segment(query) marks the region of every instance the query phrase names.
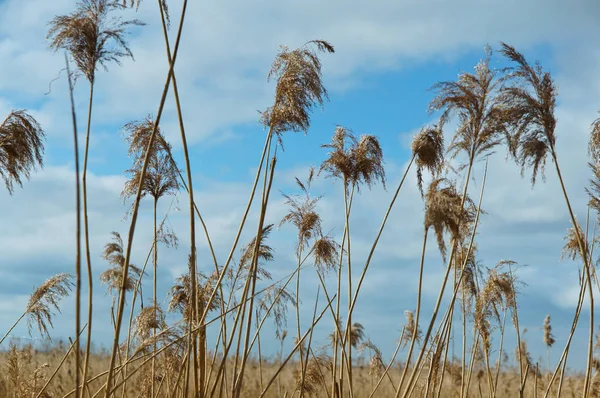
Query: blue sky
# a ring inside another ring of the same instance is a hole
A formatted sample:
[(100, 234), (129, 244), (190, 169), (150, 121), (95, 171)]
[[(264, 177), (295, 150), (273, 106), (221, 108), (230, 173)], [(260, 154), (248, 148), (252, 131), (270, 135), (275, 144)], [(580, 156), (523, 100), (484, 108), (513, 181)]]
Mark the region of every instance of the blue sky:
[[(600, 6), (589, 0), (567, 5), (558, 1), (487, 1), (429, 2), (409, 1), (315, 2), (191, 2), (176, 70), (190, 145), (198, 206), (204, 214), (221, 262), (226, 259), (246, 201), (266, 134), (258, 122), (258, 112), (271, 104), (274, 85), (265, 78), (280, 43), (295, 47), (313, 38), (329, 40), (336, 48), (336, 54), (323, 56), (324, 83), (329, 90), (331, 100), (313, 113), (311, 128), (307, 135), (288, 133), (284, 136), (285, 152), (281, 153), (267, 222), (278, 223), (286, 210), (279, 192), (295, 192), (294, 177), (305, 178), (309, 167), (323, 161), (327, 152), (319, 146), (330, 141), (336, 123), (350, 128), (358, 134), (377, 134), (383, 146), (388, 182), (387, 192), (378, 186), (357, 196), (352, 220), (356, 261), (363, 262), (410, 155), (410, 141), (421, 126), (436, 119), (426, 113), (433, 82), (455, 79), (460, 71), (471, 71), (482, 56), (486, 42), (497, 48), (499, 40), (510, 43), (551, 70), (559, 86), (558, 129), (558, 153), (568, 190), (581, 223), (585, 221), (586, 149), (589, 127), (600, 107), (600, 54), (593, 39), (600, 33), (596, 20)], [(0, 116), (15, 108), (29, 108), (47, 131), (46, 166), (12, 196), (0, 189), (0, 206), (4, 209), (0, 232), (0, 324), (9, 325), (24, 310), (30, 291), (54, 273), (73, 271), (74, 208), (73, 159), (69, 107), (64, 72), (47, 96), (48, 85), (64, 66), (62, 54), (50, 53), (45, 40), (46, 24), (53, 16), (73, 10), (75, 1), (0, 0)], [(570, 222), (551, 162), (547, 168), (547, 182), (532, 189), (501, 149), (491, 159), (483, 206), (489, 213), (482, 218), (478, 240), (481, 262), (488, 266), (508, 258), (527, 265), (518, 274), (527, 284), (520, 303), (521, 327), (528, 327), (527, 339), (534, 358), (545, 355), (540, 327), (545, 316), (551, 313), (557, 342), (551, 357), (557, 359), (566, 339), (577, 299), (577, 265), (560, 261), (562, 239)], [(120, 126), (156, 112), (167, 69), (156, 4), (146, 0), (137, 14), (129, 10), (124, 17), (139, 18), (149, 24), (131, 34), (130, 43), (136, 59), (99, 73), (92, 132), (89, 185), (92, 258), (95, 275), (95, 343), (108, 345), (111, 327), (107, 320), (110, 299), (96, 277), (107, 266), (99, 256), (113, 229), (125, 235), (129, 224), (122, 219), (126, 209), (119, 197), (129, 161)], [(363, 324), (368, 335), (389, 357), (404, 321), (403, 311), (415, 307), (418, 262), (422, 237), (422, 204), (412, 171), (392, 215), (365, 283), (354, 319)], [(180, 250), (161, 249), (160, 290), (162, 297), (185, 266), (187, 197), (179, 194), (177, 211), (170, 214), (170, 222), (182, 241)], [(319, 205), (326, 228), (339, 238), (343, 227), (341, 186), (321, 177), (313, 186), (313, 193), (326, 195)], [(277, 254), (271, 269), (275, 277), (283, 276), (292, 268), (294, 230), (284, 226), (271, 237)], [(427, 320), (436, 297), (444, 267), (432, 241), (426, 261), (424, 316)], [(134, 264), (142, 263), (152, 238), (150, 205), (144, 201), (133, 250)], [(163, 128), (181, 160), (176, 115), (171, 94), (164, 111)], [(64, 339), (72, 333), (73, 301), (70, 297), (56, 321), (53, 336)], [(583, 314), (574, 344), (571, 366), (580, 368), (584, 358), (587, 314)], [(85, 124), (88, 85), (82, 78), (75, 91), (80, 131)], [(199, 232), (199, 267), (211, 268), (204, 237)], [(304, 271), (303, 287), (311, 300), (317, 283), (314, 273)], [(475, 198), (479, 193), (483, 169), (478, 164), (470, 192)], [(241, 241), (246, 243), (255, 229), (257, 213), (255, 207)], [(323, 342), (332, 325), (328, 317), (317, 328)], [(311, 316), (313, 301), (305, 300), (302, 306), (305, 325)], [(169, 2), (174, 23), (178, 17), (180, 2)], [(28, 334), (24, 323), (13, 333), (20, 337)], [(507, 340), (510, 354), (515, 341), (512, 331)], [(171, 201), (166, 198), (159, 207), (164, 213)], [(452, 133), (450, 125), (445, 133), (448, 141)], [(270, 354), (278, 347), (266, 345)]]

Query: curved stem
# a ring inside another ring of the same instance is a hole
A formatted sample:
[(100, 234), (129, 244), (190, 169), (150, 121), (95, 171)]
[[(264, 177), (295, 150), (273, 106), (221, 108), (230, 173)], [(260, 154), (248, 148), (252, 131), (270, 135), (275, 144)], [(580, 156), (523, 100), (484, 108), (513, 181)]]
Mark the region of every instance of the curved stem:
[[(84, 365), (83, 370), (83, 388), (81, 392), (82, 398), (85, 388), (91, 345), (91, 341), (93, 306), (93, 282), (91, 262), (88, 215), (87, 196), (87, 169), (89, 150), (89, 146), (91, 127), (91, 121), (93, 104), (94, 84), (93, 76), (90, 82), (90, 88), (88, 110), (88, 116), (86, 134), (82, 175), (82, 196), (83, 208), (85, 252), (88, 277), (88, 323)], [(79, 351), (76, 351), (76, 367), (78, 362)]]

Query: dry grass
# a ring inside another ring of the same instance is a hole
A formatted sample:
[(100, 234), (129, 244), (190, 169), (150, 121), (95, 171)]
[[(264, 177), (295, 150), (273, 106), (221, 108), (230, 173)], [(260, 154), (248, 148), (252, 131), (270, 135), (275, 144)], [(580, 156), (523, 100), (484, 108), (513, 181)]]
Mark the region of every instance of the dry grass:
[[(0, 353), (0, 361), (3, 365), (0, 383), (0, 396), (7, 397), (30, 398), (35, 384), (39, 390), (62, 357), (67, 348), (63, 342), (57, 342), (54, 346), (41, 350), (35, 350), (32, 346), (12, 347), (7, 351)], [(386, 365), (382, 365), (376, 352), (369, 354), (369, 350), (373, 347), (371, 342), (366, 342), (363, 356), (358, 358), (354, 371), (356, 389), (354, 397), (361, 398), (368, 397)], [(331, 365), (330, 358), (317, 355), (309, 360), (305, 390), (305, 394), (316, 397), (327, 396), (325, 388), (331, 382), (328, 369)], [(73, 364), (72, 354), (47, 390), (47, 397), (61, 397), (69, 392), (74, 383), (73, 375), (69, 370)], [(497, 398), (513, 398), (518, 395), (519, 383), (518, 369), (507, 366), (500, 374)], [(248, 382), (244, 387), (243, 397), (255, 397), (261, 394), (258, 360), (254, 358), (248, 362)], [(442, 388), (442, 397), (457, 397), (460, 393), (460, 381), (455, 378), (460, 367), (456, 362), (446, 366), (446, 376)], [(297, 390), (297, 373), (300, 363), (290, 362), (281, 374), (282, 396), (286, 393), (290, 396)], [(392, 397), (395, 391), (390, 379), (395, 383), (399, 380), (402, 366), (396, 363), (389, 371), (390, 378), (383, 380), (374, 397)], [(562, 395), (566, 397), (580, 396), (584, 375), (574, 374), (565, 378)], [(138, 397), (149, 369), (149, 363), (141, 368), (128, 386), (127, 396)], [(108, 367), (109, 358), (107, 354), (96, 353), (90, 361), (90, 378), (98, 375)], [(278, 367), (276, 359), (263, 359), (262, 368), (263, 379), (268, 380)], [(470, 396), (478, 397), (480, 386), (483, 396), (487, 396), (487, 386), (475, 378), (470, 387)], [(95, 392), (101, 387), (100, 381), (94, 381), (89, 384), (90, 391)], [(525, 391), (524, 397), (533, 397), (533, 383)], [(277, 389), (273, 389), (265, 397), (278, 397)], [(424, 384), (427, 372), (423, 372), (419, 383)], [(541, 379), (548, 379), (548, 374), (542, 374)], [(172, 366), (167, 363), (161, 365)], [(137, 369), (134, 365), (131, 370)], [(538, 394), (542, 391), (540, 387)]]

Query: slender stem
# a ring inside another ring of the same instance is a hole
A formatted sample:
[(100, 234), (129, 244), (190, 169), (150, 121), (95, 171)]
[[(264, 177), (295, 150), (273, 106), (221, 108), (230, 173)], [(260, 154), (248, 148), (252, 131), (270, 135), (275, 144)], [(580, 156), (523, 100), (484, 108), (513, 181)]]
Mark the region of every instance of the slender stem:
[[(453, 237), (452, 242), (452, 249), (451, 249), (445, 275), (442, 284), (430, 322), (428, 329), (423, 339), (422, 347), (410, 377), (407, 388), (401, 398), (406, 398), (408, 392), (411, 388), (411, 386), (415, 380), (416, 372), (421, 363), (427, 345), (439, 310), (445, 289), (451, 267), (452, 261), (457, 244), (456, 240)], [(461, 202), (461, 207), (463, 207), (467, 196), (467, 192), (473, 161), (471, 160), (468, 167), (466, 179)], [(398, 398), (400, 389), (396, 393), (396, 398)]]
[[(324, 293), (328, 302), (331, 302), (330, 297), (325, 284), (323, 277), (319, 271), (317, 271), (317, 275), (319, 278), (320, 283)], [(346, 361), (345, 362), (346, 367), (348, 367), (348, 357), (346, 354), (344, 345), (341, 345), (342, 357), (342, 359)], [(338, 324), (337, 322), (334, 326), (334, 334), (342, 335), (340, 328), (342, 326)], [(335, 318), (335, 313), (333, 309), (333, 306), (330, 305), (329, 307), (332, 317)]]
[(262, 354), (260, 336), (260, 332), (257, 336), (257, 345), (258, 355), (259, 375), (259, 384), (261, 391), (263, 388), (263, 381)]
[(503, 322), (502, 320), (501, 332), (501, 336), (497, 362), (495, 379), (494, 384), (494, 390), (497, 390), (498, 383), (501, 366), (503, 344), (505, 333), (506, 317), (508, 309), (504, 307)]
[[(440, 374), (440, 379), (436, 393), (435, 397), (438, 398), (440, 397), (440, 395), (444, 380), (448, 354), (449, 350), (451, 335), (453, 331), (452, 324), (452, 315), (453, 311), (451, 309), (450, 321), (447, 325), (447, 329), (445, 339), (446, 343), (444, 349), (444, 358), (441, 365), (442, 366)], [(456, 267), (455, 269), (455, 279), (456, 277)], [(452, 340), (453, 342), (453, 337)]]
[[(351, 302), (349, 314), (353, 312), (363, 282), (371, 262), (373, 256), (380, 238), (384, 229), (389, 216), (410, 169), (415, 159), (414, 153), (399, 184), (383, 219), (380, 228), (372, 246), (364, 266)], [(346, 329), (348, 328), (350, 322), (347, 322)], [(352, 203), (352, 199), (351, 197), (350, 203)]]
[[(344, 250), (345, 242), (347, 238), (347, 229), (344, 228), (338, 265), (337, 283), (336, 296), (337, 294), (336, 309), (334, 317), (335, 328), (336, 332), (333, 341), (334, 353), (332, 371), (332, 391), (331, 395), (334, 397), (341, 394), (342, 387), (336, 375), (337, 367), (337, 359), (339, 348), (338, 350), (339, 343), (343, 341), (341, 335), (340, 326), (341, 280)], [(340, 367), (340, 374), (343, 372), (343, 362)], [(350, 208), (352, 203), (352, 196), (350, 202)], [(345, 350), (344, 346), (342, 344), (342, 350)]]
[(466, 371), (465, 366), (466, 368), (466, 356), (467, 334), (467, 325), (466, 314), (467, 310), (466, 305), (466, 298), (464, 285), (461, 291), (462, 297), (462, 328), (463, 332), (462, 339), (461, 364), (461, 376), (460, 397), (462, 397), (464, 392), (464, 380)]
[(184, 0), (182, 8), (181, 17), (172, 61), (170, 64), (169, 70), (152, 133), (150, 137), (142, 168), (135, 201), (133, 208), (132, 218), (130, 226), (123, 270), (123, 280), (119, 296), (119, 303), (117, 315), (117, 321), (114, 336), (111, 357), (106, 385), (105, 398), (109, 398), (112, 393), (112, 385), (113, 373), (115, 365), (116, 354), (119, 348), (119, 338), (124, 309), (125, 295), (125, 287), (127, 279), (133, 239), (135, 232), (136, 223), (138, 214), (143, 182), (145, 178), (150, 154), (150, 149), (154, 141), (164, 106), (173, 70), (176, 60), (185, 14), (187, 7), (187, 0)]
[[(300, 312), (299, 305), (300, 307), (300, 269), (298, 266), (298, 272), (296, 275), (296, 303), (295, 307), (297, 328), (297, 339), (300, 339), (301, 335)], [(300, 347), (300, 362), (302, 378), (301, 383), (302, 389), (304, 385), (305, 364), (302, 353), (302, 347)], [(301, 242), (299, 240), (298, 245), (299, 245), (298, 249), (297, 258), (299, 264), (301, 260), (302, 250)], [(304, 392), (301, 390), (300, 394), (302, 398)], [(301, 237), (298, 239), (302, 239)]]
[(0, 340), (0, 344), (9, 336), (12, 331), (23, 318), (29, 313), (30, 309), (31, 308), (27, 308), (27, 310), (21, 314), (21, 315), (13, 324), (5, 334)]
[[(396, 346), (394, 353), (382, 375), (380, 377), (377, 383), (371, 392), (368, 398), (372, 398), (375, 393), (379, 387), (383, 379), (386, 375), (389, 379), (393, 389), (396, 390), (396, 387), (392, 381), (389, 375), (389, 370), (393, 364), (399, 350), (402, 342), (402, 338), (400, 337)], [(404, 336), (405, 326), (401, 330), (400, 336)]]
[(571, 207), (570, 201), (568, 197), (554, 148), (552, 148), (552, 155), (561, 187), (567, 206), (573, 227), (577, 240), (581, 257), (583, 261), (587, 283), (588, 292), (590, 303), (590, 320), (588, 344), (588, 351), (586, 372), (584, 385), (583, 396), (585, 398), (587, 397), (591, 374), (593, 356), (594, 320), (594, 304), (593, 289), (591, 283), (590, 267), (589, 263), (588, 254), (583, 243), (583, 238)]
[(467, 377), (465, 386), (464, 390), (464, 394), (462, 397), (466, 398), (468, 395), (473, 368), (475, 362), (475, 358), (478, 348), (479, 334), (479, 330), (477, 330), (474, 335), (469, 364), (469, 369), (467, 373)]
[[(416, 372), (419, 367), (427, 346), (428, 339), (431, 334), (439, 309), (449, 274), (453, 258), (457, 245), (456, 239), (452, 239), (452, 249), (449, 256), (449, 261), (446, 268), (446, 272), (430, 322), (427, 332), (423, 341), (420, 353), (408, 383), (407, 388), (403, 394), (403, 398), (407, 397), (414, 387), (416, 379)], [(488, 164), (486, 160), (486, 163), (480, 196), (479, 197), (479, 202), (467, 254), (465, 261), (462, 266), (459, 282), (455, 288), (446, 314), (448, 314), (454, 305), (457, 294), (458, 288), (464, 276), (464, 269), (466, 265), (466, 261), (472, 249), (475, 235), (477, 228), (481, 211), (481, 207), (487, 176), (487, 168)], [(462, 197), (462, 208), (467, 196), (467, 189), (472, 167), (469, 167), (466, 181)], [(399, 389), (396, 393), (399, 394)]]
[(424, 264), (427, 241), (428, 232), (428, 228), (425, 226), (423, 241), (421, 258), (419, 274), (419, 278), (417, 290), (417, 302), (415, 314), (414, 327), (408, 352), (406, 362), (405, 360), (406, 365), (403, 369), (399, 385), (397, 391), (401, 390), (411, 359), (415, 343), (417, 339), (418, 333), (420, 312), (421, 308), (422, 288), (423, 277), (424, 269)]
[[(198, 314), (198, 305), (202, 306), (202, 303), (198, 303), (197, 296), (196, 255), (195, 221), (194, 210), (195, 204), (193, 190), (193, 181), (186, 135), (183, 120), (179, 95), (175, 73), (172, 73), (171, 77), (176, 105), (184, 155), (187, 179), (186, 189), (188, 193), (190, 214), (190, 246), (191, 260), (189, 265), (190, 269), (189, 271), (191, 280), (191, 296), (193, 300), (192, 307), (192, 323), (196, 322)], [(195, 385), (196, 393), (202, 398), (204, 393), (206, 357), (205, 330), (201, 329), (197, 340), (192, 338), (194, 355), (193, 361), (188, 361), (188, 367), (193, 363), (199, 362), (199, 366), (194, 366)], [(172, 59), (168, 36), (166, 29), (165, 16), (161, 1), (158, 2), (166, 48), (168, 61), (171, 66)], [(204, 223), (202, 223), (205, 230), (217, 272), (218, 268), (210, 240)], [(199, 352), (196, 356), (198, 341), (199, 340)]]
[[(79, 152), (75, 108), (73, 96), (73, 88), (67, 55), (65, 51), (65, 59), (68, 81), (71, 110), (73, 133), (75, 171), (76, 201), (76, 257), (75, 262), (76, 284), (75, 322), (76, 334), (78, 336), (80, 332), (81, 292), (81, 207), (79, 169)], [(76, 342), (76, 358), (75, 362), (76, 370), (75, 374), (76, 388), (75, 390), (76, 398), (79, 397), (79, 367), (80, 341), (77, 337)], [(4, 337), (0, 340), (0, 344), (27, 312), (27, 310), (12, 327)], [(84, 385), (85, 383), (85, 375), (84, 377)]]
[[(578, 301), (574, 317), (567, 342), (555, 369), (552, 375), (543, 398), (546, 398), (550, 392), (551, 387), (561, 367), (562, 366), (566, 366), (566, 361), (570, 347), (571, 342), (577, 326), (579, 317), (581, 312), (587, 286), (584, 281), (582, 281), (578, 299)], [(558, 394), (560, 394), (564, 372), (560, 375), (559, 388)], [(583, 277), (585, 280), (586, 276), (584, 273)]]
[[(254, 197), (262, 169), (271, 140), (271, 134), (268, 134), (264, 145), (263, 151), (256, 174), (252, 190), (243, 216), (231, 249), (224, 266), (219, 275), (216, 285), (221, 287), (222, 281), (225, 276), (232, 259), (240, 237)], [(217, 291), (215, 288), (205, 305), (205, 309), (204, 313), (200, 319), (200, 322), (203, 322), (212, 303), (216, 296)]]
[[(236, 392), (232, 398), (237, 398), (240, 396), (244, 375), (245, 366), (249, 355), (248, 349), (250, 342), (250, 337), (254, 300), (258, 271), (259, 251), (262, 238), (262, 232), (269, 198), (273, 180), (276, 163), (276, 155), (273, 155), (269, 174), (268, 185), (263, 190), (263, 196), (259, 228), (257, 232), (255, 248), (254, 248), (252, 272), (250, 276), (252, 277), (251, 298), (249, 304), (248, 317), (245, 336), (244, 349), (244, 357), (243, 357), (238, 378), (236, 382)], [(265, 174), (265, 182), (267, 181)]]
[[(83, 208), (85, 251), (88, 279), (88, 323), (84, 365), (83, 368), (83, 388), (81, 392), (81, 397), (83, 397), (87, 376), (91, 344), (91, 339), (93, 315), (93, 280), (90, 247), (88, 213), (87, 190), (87, 170), (89, 150), (89, 146), (91, 127), (91, 122), (93, 103), (93, 99), (95, 78), (93, 76), (90, 81), (90, 87), (87, 124), (82, 176), (82, 198)], [(76, 354), (76, 364), (78, 361), (79, 349)]]
[[(131, 306), (128, 323), (127, 336), (125, 347), (125, 357), (127, 361), (130, 352), (131, 334), (132, 336), (133, 326), (132, 328), (134, 315), (135, 305), (138, 295), (142, 298), (142, 291), (141, 286), (142, 280), (142, 276), (145, 275), (145, 271), (150, 260), (150, 256), (153, 254), (154, 250), (154, 241), (147, 253), (145, 261), (140, 273), (140, 277), (137, 279), (135, 287), (133, 291)], [(164, 223), (171, 209), (173, 202), (173, 200), (167, 211), (163, 217), (161, 224)], [(123, 383), (123, 391), (122, 395), (124, 398), (125, 395), (127, 383)], [(126, 363), (124, 367), (124, 372), (125, 376), (127, 375), (128, 367)], [(141, 306), (143, 310), (143, 301), (141, 301)]]
[[(344, 245), (349, 239), (348, 222), (350, 213), (352, 206), (352, 201), (354, 194), (355, 187), (353, 184), (351, 196), (349, 203), (347, 201), (347, 182), (344, 180), (344, 193), (345, 215), (345, 225), (340, 254), (340, 260), (338, 272), (337, 298), (336, 309), (336, 321), (339, 322), (341, 318), (340, 316), (341, 312), (340, 308), (341, 300), (341, 281), (344, 249)], [(349, 357), (346, 353), (346, 337), (349, 326), (348, 321), (343, 334), (336, 335), (336, 344), (339, 337), (343, 353), (342, 354), (342, 360), (340, 364), (340, 372), (337, 387), (341, 398), (343, 394), (343, 390), (344, 358), (346, 359), (346, 364), (350, 367)], [(345, 370), (349, 373), (349, 368)]]
[(86, 329), (87, 325), (88, 324), (84, 325), (75, 341), (69, 346), (69, 348), (51, 375), (47, 378), (46, 382), (42, 388), (38, 392), (35, 398), (40, 398), (46, 389), (52, 381), (73, 349), (73, 348), (82, 332)]
[[(311, 327), (306, 331), (302, 337), (296, 344), (290, 353), (282, 363), (280, 367), (278, 368), (265, 387), (258, 398), (264, 397), (266, 393), (269, 389), (281, 371), (289, 361), (299, 347), (303, 342), (310, 332), (318, 323), (326, 311), (327, 309), (327, 305), (320, 313), (318, 317), (313, 321)], [(330, 305), (331, 301), (327, 304)], [(335, 296), (332, 298), (335, 299)]]
[(157, 341), (156, 337), (157, 329), (157, 322), (156, 322), (158, 315), (157, 307), (158, 303), (157, 298), (157, 274), (158, 252), (158, 240), (157, 217), (157, 204), (158, 200), (155, 196), (153, 203), (153, 215), (154, 229), (153, 260), (154, 271), (153, 278), (153, 292), (154, 310), (153, 341), (153, 356), (151, 366), (152, 379), (151, 386), (151, 396), (155, 398), (155, 379), (154, 375), (156, 374), (156, 359)]
[[(304, 389), (306, 373), (308, 365), (309, 357), (311, 350), (311, 345), (314, 329), (315, 328), (311, 328), (310, 332), (307, 346), (306, 351), (307, 351), (306, 358), (304, 362), (305, 364), (302, 370), (300, 389), (300, 398), (304, 398)], [(316, 296), (312, 321), (313, 325), (317, 312), (317, 308), (319, 299), (319, 295), (320, 289), (318, 288)], [(300, 354), (302, 357), (302, 351), (300, 348)]]

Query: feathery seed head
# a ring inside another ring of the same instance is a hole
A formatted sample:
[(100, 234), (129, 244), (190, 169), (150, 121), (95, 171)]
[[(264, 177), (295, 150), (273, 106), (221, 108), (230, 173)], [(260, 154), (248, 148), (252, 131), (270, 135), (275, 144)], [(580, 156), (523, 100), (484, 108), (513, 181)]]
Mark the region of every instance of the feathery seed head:
[[(125, 261), (123, 241), (119, 233), (114, 231), (111, 233), (113, 241), (106, 244), (102, 257), (112, 266), (100, 274), (100, 279), (102, 283), (107, 285), (107, 292), (120, 291), (123, 285), (123, 274)], [(131, 263), (129, 266), (129, 270), (125, 284), (125, 292), (130, 291), (134, 289), (138, 280), (142, 275), (142, 270)]]
[(124, 5), (115, 1), (103, 0), (79, 0), (75, 11), (67, 15), (56, 16), (50, 23), (50, 28), (46, 38), (51, 40), (50, 48), (56, 51), (63, 49), (71, 54), (80, 72), (84, 74), (92, 85), (95, 80), (95, 73), (99, 65), (107, 69), (107, 63), (114, 62), (119, 65), (122, 57), (129, 57), (133, 59), (133, 55), (124, 37), (129, 27), (134, 26), (141, 26), (145, 24), (138, 20), (122, 21), (120, 17), (110, 17), (111, 12), (123, 9)]
[(66, 273), (60, 273), (48, 279), (36, 289), (32, 293), (28, 302), (26, 312), (28, 316), (27, 322), (30, 335), (34, 324), (36, 325), (41, 335), (50, 338), (48, 331), (48, 327), (53, 328), (52, 319), (53, 314), (52, 309), (53, 308), (60, 312), (60, 308), (58, 304), (60, 300), (68, 295), (73, 286), (72, 276)]
[(507, 69), (508, 73), (506, 80), (513, 83), (502, 88), (500, 97), (505, 110), (506, 123), (511, 133), (511, 139), (510, 150), (518, 165), (520, 165), (522, 175), (526, 167), (532, 167), (532, 172), (531, 182), (534, 186), (538, 172), (544, 177), (544, 168), (548, 152), (553, 152), (556, 139), (555, 133), (556, 121), (554, 113), (557, 95), (557, 88), (549, 72), (544, 72), (540, 64), (530, 65), (522, 54), (513, 47), (502, 42), (502, 53), (516, 65)]
[[(191, 294), (191, 278), (188, 272), (176, 279), (176, 283), (171, 288), (169, 292), (170, 299), (167, 312), (178, 312), (182, 314), (187, 323), (192, 317)], [(197, 297), (198, 307), (200, 308), (207, 303), (215, 288), (217, 288), (216, 283), (218, 280), (218, 275), (215, 270), (208, 278), (198, 271), (197, 276)], [(220, 308), (222, 299), (217, 292), (208, 311), (213, 311)], [(189, 256), (189, 261), (191, 261), (191, 256)]]
[(320, 145), (324, 148), (331, 148), (328, 159), (323, 162), (320, 168), (319, 173), (323, 171), (327, 172), (329, 177), (339, 178), (343, 180), (346, 191), (351, 187), (355, 187), (359, 192), (361, 184), (365, 183), (369, 189), (371, 188), (376, 181), (381, 181), (385, 189), (385, 171), (383, 165), (383, 154), (378, 139), (372, 135), (363, 135), (358, 140), (351, 130), (337, 125), (331, 144)]
[(455, 186), (448, 180), (444, 178), (437, 178), (432, 181), (426, 194), (425, 199), (426, 206), (425, 219), (425, 228), (433, 228), (437, 239), (439, 250), (445, 260), (446, 248), (444, 238), (444, 232), (448, 231), (457, 242), (462, 240), (462, 233), (461, 225), (468, 225), (474, 221), (476, 213), (474, 203), (467, 196), (463, 207), (461, 195), (457, 191)]
[(550, 322), (551, 318), (550, 315), (547, 315), (544, 320), (543, 328), (544, 332), (544, 343), (547, 347), (551, 347), (555, 343), (555, 339), (552, 333), (552, 327)]
[(417, 178), (418, 186), (422, 196), (424, 195), (422, 186), (423, 180), (422, 175), (423, 169), (427, 169), (432, 175), (436, 175), (439, 171), (443, 162), (444, 150), (444, 146), (443, 135), (441, 127), (435, 126), (429, 126), (424, 128), (416, 135), (412, 142), (411, 147), (415, 160), (417, 168)]
[(320, 40), (308, 41), (303, 47), (290, 51), (288, 47), (282, 46), (273, 63), (267, 78), (277, 80), (274, 104), (262, 113), (261, 122), (275, 133), (281, 144), (281, 134), (286, 131), (298, 132), (302, 131), (306, 132), (310, 125), (310, 110), (316, 105), (322, 105), (324, 100), (328, 98), (327, 91), (321, 82), (321, 64), (316, 51), (309, 46), (314, 45), (317, 51), (333, 53), (335, 49), (328, 42)]
[(339, 255), (339, 251), (341, 247), (334, 239), (329, 236), (322, 236), (316, 240), (313, 246), (313, 253), (315, 261), (315, 265), (320, 272), (324, 273), (329, 270), (334, 269), (337, 264)]
[(24, 110), (13, 110), (0, 125), (0, 174), (10, 195), (13, 193), (15, 184), (22, 186), (22, 178), (29, 179), (32, 171), (38, 167), (43, 167), (44, 140), (45, 134), (38, 122), (29, 114)]
[(588, 244), (585, 239), (585, 235), (579, 223), (577, 223), (576, 229), (572, 226), (568, 229), (567, 234), (563, 239), (566, 242), (563, 248), (561, 259), (568, 258), (574, 261), (577, 257), (581, 257), (581, 254), (578, 241), (578, 235), (583, 241), (584, 250), (589, 253)]
[(486, 57), (475, 68), (475, 73), (461, 73), (457, 81), (439, 82), (433, 88), (436, 92), (436, 97), (430, 102), (430, 111), (442, 111), (439, 124), (443, 125), (455, 114), (458, 118), (458, 125), (457, 130), (447, 150), (451, 158), (455, 158), (459, 153), (464, 153), (469, 161), (465, 166), (488, 153), (505, 140), (507, 136), (505, 124), (505, 112), (498, 92), (500, 81), (497, 77), (497, 71), (491, 69), (489, 64), (491, 52), (486, 51)]

